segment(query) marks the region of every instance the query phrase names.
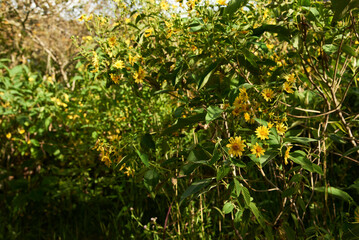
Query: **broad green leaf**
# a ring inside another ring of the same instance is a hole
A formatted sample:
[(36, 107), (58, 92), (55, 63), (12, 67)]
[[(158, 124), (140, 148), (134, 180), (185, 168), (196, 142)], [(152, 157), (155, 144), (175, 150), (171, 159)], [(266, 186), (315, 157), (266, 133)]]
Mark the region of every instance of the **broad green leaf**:
[(262, 167), (264, 167), (266, 164), (277, 156), (279, 152), (271, 150), (266, 152), (258, 158), (254, 155), (252, 154), (248, 155), (252, 161), (258, 164)]
[(239, 196), (241, 192), (243, 187), (242, 186), (236, 178), (234, 178), (234, 190), (236, 194), (237, 198)]
[[(349, 202), (353, 202), (353, 200), (351, 196), (347, 193), (344, 191), (334, 187), (329, 186), (327, 190), (328, 194), (329, 194), (342, 199)], [(317, 187), (313, 190), (320, 192), (325, 192), (325, 186), (321, 187)]]
[(204, 77), (202, 77), (198, 83), (198, 90), (202, 89), (207, 83), (210, 78), (216, 69), (217, 69), (218, 63), (214, 63), (210, 65), (207, 69), (205, 73)]
[(266, 126), (268, 125), (268, 122), (262, 119), (257, 118), (253, 119), (261, 125)]
[(204, 120), (206, 113), (199, 113), (201, 114), (194, 115), (187, 118), (179, 118), (176, 124), (168, 128), (163, 131), (162, 135), (167, 135), (172, 133), (187, 126), (198, 123), (199, 122)]
[(326, 44), (323, 46), (323, 50), (329, 55), (335, 53), (338, 49), (338, 47), (332, 44)]
[(227, 176), (230, 171), (231, 168), (228, 166), (223, 166), (218, 170), (217, 174), (217, 178), (216, 176), (217, 181), (219, 181), (225, 177), (226, 176)]
[(232, 212), (234, 208), (234, 207), (233, 203), (229, 202), (225, 203), (222, 210), (224, 214), (227, 214)]
[(151, 149), (155, 149), (156, 148), (155, 143), (153, 140), (152, 135), (148, 133), (144, 134), (141, 140), (141, 146), (145, 148)]
[(174, 117), (176, 118), (180, 118), (182, 115), (183, 110), (185, 109), (184, 106), (179, 106), (181, 107), (176, 108), (173, 114)]
[(358, 55), (356, 51), (350, 46), (346, 44), (343, 44), (342, 48), (343, 52), (344, 52), (349, 55), (352, 56), (357, 57)]
[(216, 145), (216, 148), (215, 148), (211, 159), (209, 163), (209, 165), (213, 165), (215, 163), (220, 159), (221, 155), (220, 150), (219, 152)]
[(181, 200), (181, 202), (186, 198), (194, 194), (199, 192), (202, 189), (206, 187), (210, 184), (212, 180), (210, 179), (202, 179), (204, 180), (197, 181), (191, 184), (191, 186), (189, 186), (181, 196), (180, 202)]
[(294, 162), (300, 165), (305, 169), (311, 172), (315, 172), (319, 174), (323, 175), (323, 173), (322, 169), (318, 166), (314, 164), (307, 158), (307, 154), (304, 152), (300, 150), (298, 150), (294, 152), (289, 154), (291, 155), (288, 157)]
[(147, 171), (146, 172), (144, 175), (144, 181), (149, 185), (153, 187), (156, 186), (159, 181), (159, 176), (158, 172), (154, 169), (151, 169)]
[(259, 27), (254, 29), (253, 30), (253, 36), (260, 36), (265, 32), (276, 33), (286, 41), (290, 42), (290, 40), (291, 32), (286, 28), (282, 26), (276, 25), (263, 25)]
[(257, 68), (258, 66), (256, 62), (256, 60), (259, 60), (254, 54), (246, 49), (242, 49), (242, 52), (245, 57), (245, 58), (252, 66)]
[(140, 158), (140, 159), (145, 165), (146, 166), (148, 167), (149, 165), (148, 156), (145, 154), (140, 153), (136, 148), (136, 152)]
[(263, 228), (265, 228), (265, 225), (262, 214), (261, 214), (256, 205), (254, 202), (251, 202), (249, 205), (249, 207), (254, 215), (261, 226)]
[(35, 146), (35, 147), (39, 147), (40, 146), (39, 142), (35, 139), (30, 139), (31, 144)]
[(220, 114), (224, 111), (223, 110), (216, 106), (211, 106), (207, 108), (207, 113), (205, 119), (207, 124), (212, 121), (216, 119), (222, 115)]
[(357, 0), (333, 0), (331, 1), (332, 5), (332, 9), (334, 13), (334, 15), (332, 19), (332, 25), (333, 25), (342, 18), (346, 16), (348, 12), (349, 12), (354, 9), (359, 7), (359, 1)]
[(231, 0), (228, 4), (226, 8), (225, 8), (223, 13), (226, 15), (229, 15), (231, 18), (233, 14), (239, 9), (246, 4), (247, 4), (248, 0)]
[(250, 206), (251, 201), (250, 197), (251, 199), (249, 191), (246, 187), (242, 186), (242, 187), (241, 191), (244, 199), (247, 206)]
[(303, 137), (289, 136), (285, 138), (284, 137), (284, 142), (299, 143), (307, 145), (309, 145), (310, 142), (317, 142), (318, 140), (311, 138)]
[(45, 123), (44, 126), (45, 124), (45, 129), (48, 129), (50, 124), (51, 124), (52, 120), (52, 116), (50, 116), (45, 119)]

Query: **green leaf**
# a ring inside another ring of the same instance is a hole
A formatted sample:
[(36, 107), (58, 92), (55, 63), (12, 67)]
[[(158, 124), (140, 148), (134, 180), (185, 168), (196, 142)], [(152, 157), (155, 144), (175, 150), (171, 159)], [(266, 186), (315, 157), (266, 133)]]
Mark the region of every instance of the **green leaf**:
[[(353, 202), (353, 200), (351, 196), (347, 193), (344, 191), (334, 187), (329, 186), (327, 190), (328, 194), (329, 194), (342, 199), (349, 202)], [(324, 185), (323, 187), (317, 187), (313, 190), (320, 192), (325, 192), (326, 189)]]
[(147, 171), (146, 172), (144, 175), (144, 179), (145, 183), (146, 183), (151, 186), (153, 187), (156, 186), (159, 181), (159, 176), (158, 172), (154, 169), (151, 169)]
[(211, 106), (207, 108), (207, 113), (205, 119), (207, 124), (212, 121), (216, 119), (222, 115), (220, 114), (224, 111), (223, 110), (216, 106)]
[(290, 154), (290, 156), (289, 156), (292, 161), (300, 165), (305, 169), (311, 172), (315, 172), (319, 174), (323, 175), (323, 173), (322, 169), (318, 166), (314, 164), (307, 158), (307, 154), (304, 152), (300, 150), (298, 150)]
[(225, 8), (223, 13), (225, 14), (223, 15), (229, 15), (231, 18), (233, 14), (239, 9), (246, 4), (247, 4), (248, 0), (231, 0), (228, 4), (226, 8)]
[(141, 146), (145, 148), (151, 149), (155, 149), (155, 143), (152, 138), (152, 135), (148, 133), (147, 133), (142, 137), (141, 142)]
[(210, 184), (212, 180), (210, 179), (202, 179), (204, 180), (197, 181), (191, 184), (191, 186), (189, 186), (181, 196), (180, 201), (181, 202), (186, 198), (194, 194), (199, 192), (202, 189), (206, 187)]
[(221, 167), (217, 173), (217, 178), (216, 176), (217, 181), (219, 181), (225, 177), (226, 176), (227, 176), (230, 171), (230, 167), (228, 166), (224, 166), (222, 167)]
[(179, 118), (176, 124), (168, 128), (163, 131), (162, 135), (168, 135), (176, 131), (185, 127), (199, 122), (204, 120), (206, 113), (199, 113), (201, 114), (194, 115), (187, 118)]
[(288, 136), (290, 137), (284, 138), (284, 142), (299, 143), (307, 145), (309, 145), (309, 142), (317, 142), (318, 140), (316, 139), (304, 137)]
[(354, 9), (359, 7), (359, 1), (357, 0), (333, 0), (331, 1), (332, 5), (332, 9), (334, 13), (334, 15), (332, 21), (332, 25), (347, 15), (347, 13)]
[(227, 214), (232, 212), (234, 208), (234, 207), (233, 203), (229, 202), (225, 203), (222, 210), (224, 214)]
[(332, 44), (326, 44), (323, 46), (323, 50), (329, 55), (335, 53), (338, 49), (338, 47)]
[(276, 25), (263, 25), (259, 27), (254, 29), (253, 30), (253, 36), (260, 36), (265, 32), (276, 33), (280, 36), (286, 41), (290, 42), (290, 40), (291, 32), (286, 28), (282, 26)]
[(45, 129), (49, 129), (48, 128), (52, 121), (52, 116), (50, 116), (45, 119), (45, 123), (44, 126), (45, 124)]
[(256, 205), (254, 202), (251, 202), (249, 205), (249, 207), (254, 215), (261, 226), (263, 228), (265, 228), (265, 225), (262, 214), (261, 214)]
[(355, 147), (349, 150), (343, 154), (343, 157), (350, 155), (350, 154), (358, 151), (359, 150), (359, 146)]
[(204, 77), (202, 77), (198, 83), (198, 90), (199, 90), (205, 86), (212, 75), (217, 68), (218, 64), (219, 63), (214, 63), (210, 65), (205, 72)]
[(234, 189), (237, 197), (239, 197), (239, 196), (241, 192), (243, 187), (242, 186), (236, 178), (234, 180)]
[(146, 166), (148, 167), (149, 165), (148, 156), (145, 154), (140, 153), (136, 148), (136, 152), (140, 158), (140, 159), (145, 165)]
[(258, 66), (256, 62), (256, 60), (259, 61), (259, 59), (251, 52), (246, 49), (242, 49), (242, 52), (245, 57), (245, 58), (253, 67), (257, 68)]
[(247, 206), (250, 206), (251, 201), (250, 197), (251, 199), (249, 191), (246, 187), (242, 186), (242, 190), (241, 188), (242, 192), (241, 190), (244, 199)]
[(185, 109), (184, 106), (179, 106), (181, 107), (176, 108), (173, 114), (174, 117), (176, 118), (180, 118), (182, 115), (183, 110)]
[(35, 139), (30, 139), (31, 144), (35, 146), (35, 147), (39, 147), (40, 146), (39, 142)]
[(282, 198), (288, 197), (293, 195), (296, 191), (296, 188), (294, 187), (290, 187), (292, 188), (289, 188), (283, 191), (282, 194)]
[(271, 150), (273, 151), (268, 151), (263, 154), (265, 155), (263, 155), (258, 158), (254, 155), (252, 154), (248, 155), (252, 161), (258, 164), (262, 167), (263, 167), (270, 161), (277, 156), (279, 152), (277, 151), (275, 151)]
[(261, 125), (266, 126), (268, 125), (268, 122), (262, 119), (257, 118), (253, 119)]
[(357, 57), (358, 55), (356, 51), (350, 46), (346, 44), (343, 44), (342, 48), (343, 52), (344, 52), (349, 55), (352, 56)]

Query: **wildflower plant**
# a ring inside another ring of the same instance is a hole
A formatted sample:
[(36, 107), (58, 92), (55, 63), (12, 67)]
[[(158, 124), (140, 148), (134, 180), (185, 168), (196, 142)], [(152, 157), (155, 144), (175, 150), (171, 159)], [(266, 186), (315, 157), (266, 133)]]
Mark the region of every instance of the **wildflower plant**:
[[(169, 196), (171, 218), (178, 226), (164, 224), (164, 234), (185, 229), (190, 220), (181, 218), (180, 211), (193, 200), (200, 205), (208, 204), (221, 213), (220, 217), (209, 213), (206, 217), (200, 212), (202, 237), (210, 233), (203, 227), (206, 221), (221, 222), (214, 227), (219, 234), (223, 222), (240, 239), (250, 236), (265, 236), (270, 240), (274, 235), (290, 239), (298, 237), (344, 234), (334, 223), (342, 221), (337, 211), (328, 206), (332, 203), (351, 215), (355, 204), (351, 196), (339, 187), (340, 183), (335, 178), (330, 181), (327, 177), (339, 174), (329, 168), (327, 164), (338, 165), (347, 170), (358, 161), (346, 156), (357, 154), (358, 144), (356, 132), (358, 110), (349, 102), (345, 114), (341, 109), (349, 93), (357, 100), (357, 94), (351, 92), (357, 72), (357, 53), (354, 47), (356, 36), (354, 11), (342, 12), (330, 8), (330, 2), (293, 1), (280, 4), (276, 2), (257, 2), (232, 0), (228, 4), (224, 1), (208, 2), (187, 1), (187, 7), (180, 2), (181, 12), (163, 0), (160, 5), (144, 0), (139, 7), (135, 2), (121, 2), (126, 7), (114, 9), (116, 17), (103, 21), (94, 15), (92, 30), (97, 34), (96, 43), (81, 45), (83, 55), (88, 58), (88, 69), (99, 79), (107, 79), (109, 85), (115, 83), (117, 88), (126, 87), (132, 88), (135, 102), (144, 102), (164, 96), (166, 101), (161, 103), (172, 108), (172, 113), (160, 115), (166, 120), (143, 125), (145, 133), (141, 138), (134, 138), (135, 143), (127, 151), (138, 168), (135, 172), (128, 172), (144, 181), (152, 197), (159, 193)], [(333, 162), (334, 156), (339, 156), (345, 163)], [(348, 205), (339, 207), (337, 197)], [(352, 184), (354, 180), (341, 176), (348, 184)], [(336, 146), (339, 141), (343, 147)], [(339, 1), (332, 1), (334, 6)], [(173, 202), (179, 203), (174, 208)]]

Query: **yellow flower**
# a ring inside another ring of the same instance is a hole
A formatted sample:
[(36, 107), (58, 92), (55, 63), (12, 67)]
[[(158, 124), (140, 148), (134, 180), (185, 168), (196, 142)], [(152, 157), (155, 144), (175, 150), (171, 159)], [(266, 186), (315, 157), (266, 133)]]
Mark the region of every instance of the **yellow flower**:
[(11, 139), (12, 134), (11, 133), (7, 133), (6, 136), (7, 139)]
[(262, 155), (264, 155), (265, 151), (257, 142), (255, 145), (253, 145), (251, 150), (252, 154), (256, 155), (257, 159), (258, 158)]
[(267, 88), (263, 90), (261, 94), (262, 94), (262, 95), (266, 101), (270, 101), (274, 96), (274, 94), (273, 90), (272, 90), (268, 88)]
[(118, 84), (121, 77), (117, 75), (115, 75), (111, 73), (110, 76), (112, 81), (116, 84)]
[(79, 19), (77, 20), (81, 22), (82, 21), (86, 21), (86, 22), (91, 20), (93, 17), (93, 16), (91, 13), (90, 16), (87, 17), (84, 13), (83, 15), (81, 15)]
[(288, 146), (284, 155), (284, 160), (286, 166), (288, 163), (289, 153), (291, 149), (293, 146)]
[(126, 167), (126, 171), (124, 172), (129, 178), (130, 174), (132, 176), (134, 176), (135, 170), (134, 169), (130, 167)]
[(273, 127), (273, 123), (269, 122), (268, 123), (267, 125), (268, 129), (269, 129)]
[(238, 116), (241, 111), (241, 109), (236, 107), (232, 112), (232, 113), (234, 116)]
[(164, 1), (161, 1), (160, 5), (162, 10), (166, 10), (164, 11), (168, 10), (169, 6), (170, 5), (166, 2), (168, 1), (162, 0)]
[(116, 37), (114, 35), (112, 38), (111, 36), (108, 40), (108, 42), (110, 46), (111, 47), (115, 46), (115, 45), (117, 41)]
[(112, 163), (108, 155), (109, 154), (104, 154), (101, 159), (102, 163), (103, 161), (107, 167), (110, 167), (111, 163)]
[(251, 118), (250, 114), (247, 112), (245, 114), (244, 112), (244, 117), (246, 122), (249, 122)]
[(256, 131), (257, 137), (261, 139), (262, 140), (269, 139), (269, 129), (265, 126), (261, 126), (257, 128)]
[(148, 29), (146, 29), (145, 32), (145, 37), (149, 37), (152, 33), (152, 28)]
[(25, 133), (25, 131), (26, 130), (22, 129), (19, 128), (18, 130), (19, 134), (23, 135), (21, 134)]
[(272, 44), (266, 44), (267, 48), (270, 50), (274, 48), (274, 45)]
[(118, 69), (123, 69), (124, 67), (124, 62), (121, 60), (116, 61), (113, 65), (113, 67), (117, 68)]
[(145, 78), (146, 73), (141, 66), (140, 66), (137, 73), (134, 74), (134, 78), (136, 83), (142, 83), (144, 78)]
[(238, 156), (238, 157), (242, 156), (243, 151), (246, 146), (245, 144), (245, 140), (242, 140), (240, 136), (233, 138), (231, 137), (229, 140), (229, 144), (226, 145), (228, 149), (229, 147), (228, 153), (232, 156)]
[(217, 2), (216, 0), (217, 4), (222, 5), (226, 5), (226, 0), (217, 0)]
[(288, 82), (284, 82), (283, 87), (284, 90), (288, 93), (293, 93), (294, 92), (292, 88), (293, 87), (292, 84)]
[(129, 53), (129, 63), (133, 66), (137, 59), (135, 58), (137, 57), (132, 57), (131, 53), (130, 55)]
[(283, 123), (279, 123), (277, 124), (276, 125), (276, 129), (279, 135), (284, 135), (287, 130), (287, 125), (286, 127)]
[(238, 96), (233, 103), (233, 105), (237, 107), (238, 106), (242, 103), (240, 102), (244, 102), (248, 101), (248, 95), (245, 88), (240, 88), (239, 90), (240, 92)]
[(285, 77), (286, 81), (289, 83), (295, 83), (296, 78), (295, 80), (295, 74), (291, 74), (286, 76)]

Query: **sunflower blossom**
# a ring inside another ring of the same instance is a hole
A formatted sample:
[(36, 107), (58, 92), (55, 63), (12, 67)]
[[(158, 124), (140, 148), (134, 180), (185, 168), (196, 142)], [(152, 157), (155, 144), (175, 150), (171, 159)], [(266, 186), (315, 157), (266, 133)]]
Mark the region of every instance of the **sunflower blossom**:
[(265, 126), (261, 126), (256, 129), (256, 133), (257, 137), (261, 139), (262, 140), (269, 139), (269, 129)]
[(284, 135), (287, 130), (287, 125), (286, 127), (283, 123), (279, 123), (276, 125), (276, 129), (279, 135)]
[(121, 60), (119, 60), (115, 62), (113, 66), (118, 69), (123, 69), (124, 67), (124, 62)]
[(262, 93), (261, 93), (264, 98), (267, 102), (272, 100), (273, 96), (274, 98), (274, 93), (272, 89), (267, 88), (263, 90)]
[(228, 153), (232, 156), (238, 156), (238, 157), (242, 156), (243, 151), (246, 146), (245, 144), (245, 140), (242, 140), (240, 136), (233, 138), (232, 136), (229, 140), (229, 144), (226, 145), (228, 149), (229, 147)]
[(286, 81), (283, 85), (283, 89), (288, 93), (291, 94), (289, 93), (294, 93), (294, 90), (292, 89), (293, 85), (291, 83), (287, 82)]
[(257, 159), (258, 158), (262, 155), (264, 155), (265, 151), (257, 142), (255, 145), (253, 145), (251, 150), (252, 154), (256, 155)]
[(251, 119), (251, 117), (249, 113), (247, 112), (244, 113), (244, 118), (246, 122), (249, 122)]

